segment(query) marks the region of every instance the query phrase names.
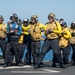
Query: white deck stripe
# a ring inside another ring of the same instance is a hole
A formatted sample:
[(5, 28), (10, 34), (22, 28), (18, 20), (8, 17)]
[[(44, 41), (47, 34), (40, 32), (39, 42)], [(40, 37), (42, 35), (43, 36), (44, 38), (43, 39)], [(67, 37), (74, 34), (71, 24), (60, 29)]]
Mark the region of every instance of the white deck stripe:
[(28, 74), (33, 73), (49, 73), (51, 72), (39, 71), (11, 71), (11, 73), (21, 73), (19, 74), (24, 73), (30, 73)]
[(19, 74), (26, 73), (30, 73), (28, 74), (33, 73), (60, 73), (60, 71), (50, 70), (46, 69), (48, 70), (44, 71), (46, 70), (42, 71), (11, 71), (11, 73), (18, 73), (16, 74), (21, 73)]
[[(61, 71), (52, 70), (48, 69), (43, 69), (40, 71), (36, 71), (38, 70), (32, 71), (11, 71), (11, 73), (61, 73)], [(32, 66), (27, 65), (22, 67), (17, 66), (5, 67), (7, 68), (0, 67), (0, 69), (9, 69), (22, 68), (32, 68)]]
[(0, 67), (0, 69), (9, 69), (20, 68), (30, 68), (32, 66), (27, 65), (25, 66), (20, 67), (22, 66), (18, 67), (20, 66), (16, 66), (6, 67), (7, 68)]
[(58, 72), (60, 73), (61, 71), (50, 70), (48, 69), (42, 69), (49, 72), (59, 73)]

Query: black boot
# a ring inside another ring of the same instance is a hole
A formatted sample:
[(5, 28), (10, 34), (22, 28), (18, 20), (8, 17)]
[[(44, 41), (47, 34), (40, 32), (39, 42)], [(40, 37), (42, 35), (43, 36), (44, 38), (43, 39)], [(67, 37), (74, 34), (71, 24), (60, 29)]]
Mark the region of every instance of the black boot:
[(22, 63), (18, 63), (18, 66), (24, 66), (24, 64)]
[(56, 67), (56, 64), (54, 63), (53, 62), (52, 67)]
[(7, 66), (7, 64), (5, 64), (4, 63), (3, 68), (6, 68)]
[(12, 62), (11, 61), (8, 65), (8, 66), (12, 66)]
[(59, 66), (64, 69), (65, 69), (69, 67), (69, 64), (64, 64), (66, 65), (63, 64)]
[(40, 64), (37, 64), (33, 65), (34, 70), (35, 69), (38, 69), (40, 66)]
[(74, 61), (72, 65), (75, 66), (75, 62)]
[(44, 65), (44, 63), (42, 62), (39, 64)]

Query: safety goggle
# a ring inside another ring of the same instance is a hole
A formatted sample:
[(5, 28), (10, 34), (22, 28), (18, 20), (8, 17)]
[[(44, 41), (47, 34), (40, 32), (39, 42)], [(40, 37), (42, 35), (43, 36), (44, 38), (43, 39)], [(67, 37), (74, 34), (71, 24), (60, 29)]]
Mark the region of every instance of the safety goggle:
[(29, 23), (27, 21), (23, 21), (23, 23)]
[(31, 18), (31, 21), (36, 21), (36, 18)]

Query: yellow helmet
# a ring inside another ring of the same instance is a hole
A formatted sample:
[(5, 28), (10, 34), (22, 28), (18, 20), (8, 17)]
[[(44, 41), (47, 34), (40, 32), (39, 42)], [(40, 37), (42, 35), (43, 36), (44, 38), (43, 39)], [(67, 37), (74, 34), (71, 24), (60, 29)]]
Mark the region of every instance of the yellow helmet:
[(36, 15), (32, 15), (31, 17), (31, 21), (32, 20), (38, 21), (38, 16)]
[(55, 14), (51, 13), (49, 14), (48, 15), (48, 20), (49, 18), (49, 17), (53, 17), (54, 21), (56, 18)]

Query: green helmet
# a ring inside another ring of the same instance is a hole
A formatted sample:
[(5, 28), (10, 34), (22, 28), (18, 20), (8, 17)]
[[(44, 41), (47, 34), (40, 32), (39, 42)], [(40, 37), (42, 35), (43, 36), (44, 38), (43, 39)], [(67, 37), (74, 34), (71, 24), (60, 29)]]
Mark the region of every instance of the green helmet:
[(56, 18), (55, 14), (51, 13), (49, 14), (48, 15), (48, 20), (49, 18), (49, 17), (53, 17), (54, 21)]
[(32, 15), (31, 18), (31, 22), (33, 20), (38, 21), (38, 16), (36, 15)]
[(0, 16), (0, 20), (1, 18), (3, 22), (4, 19), (2, 15), (1, 15)]

